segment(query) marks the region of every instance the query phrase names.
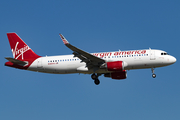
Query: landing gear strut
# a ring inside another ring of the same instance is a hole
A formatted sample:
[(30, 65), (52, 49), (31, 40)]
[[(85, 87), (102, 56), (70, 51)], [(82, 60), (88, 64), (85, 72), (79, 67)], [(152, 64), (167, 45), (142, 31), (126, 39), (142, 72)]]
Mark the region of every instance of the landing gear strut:
[(154, 68), (151, 68), (152, 74), (153, 72), (152, 77), (155, 78), (156, 76), (156, 74), (154, 74)]
[(97, 74), (97, 76), (94, 72), (91, 76), (91, 77), (94, 81), (95, 84), (98, 85), (100, 84), (100, 82), (98, 78), (100, 75)]

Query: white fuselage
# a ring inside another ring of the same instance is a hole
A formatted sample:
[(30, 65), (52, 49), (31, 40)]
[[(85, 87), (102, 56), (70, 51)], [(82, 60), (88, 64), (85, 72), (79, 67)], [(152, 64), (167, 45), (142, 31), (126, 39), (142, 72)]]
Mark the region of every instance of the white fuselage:
[[(177, 59), (172, 56), (167, 54), (165, 51), (159, 50), (147, 49), (149, 50), (141, 50), (123, 51), (109, 52), (95, 53), (91, 53), (94, 55), (103, 59), (107, 62), (114, 61), (123, 61), (125, 65), (124, 70), (138, 69), (153, 68), (166, 66), (174, 63), (176, 60)], [(60, 74), (77, 73), (82, 73), (89, 74), (93, 73), (93, 70), (86, 67), (86, 63), (81, 61), (78, 57), (74, 57), (74, 55), (62, 55), (58, 56), (51, 56), (41, 57), (35, 60), (28, 69), (28, 70), (41, 72), (48, 73)], [(100, 69), (100, 68), (95, 72), (98, 73), (105, 73), (110, 72), (106, 69)]]
[(65, 46), (73, 51), (72, 55), (68, 55), (50, 56), (42, 57), (36, 54), (16, 33), (7, 33), (8, 38), (11, 48), (13, 54), (13, 58), (9, 57), (4, 57), (9, 61), (4, 64), (7, 66), (25, 70), (36, 71), (44, 73), (63, 74), (78, 73), (91, 74), (91, 77), (96, 85), (100, 84), (98, 77), (104, 74), (104, 77), (108, 77), (117, 80), (127, 79), (127, 70), (136, 69), (140, 69), (151, 68), (152, 73), (152, 77), (155, 78), (157, 74), (154, 74), (154, 68), (159, 67), (170, 65), (176, 62), (176, 58), (168, 54), (164, 51), (160, 50), (153, 50), (151, 49), (139, 50), (119, 51), (111, 52), (89, 53), (76, 47), (69, 43), (65, 37), (61, 34), (59, 34)]

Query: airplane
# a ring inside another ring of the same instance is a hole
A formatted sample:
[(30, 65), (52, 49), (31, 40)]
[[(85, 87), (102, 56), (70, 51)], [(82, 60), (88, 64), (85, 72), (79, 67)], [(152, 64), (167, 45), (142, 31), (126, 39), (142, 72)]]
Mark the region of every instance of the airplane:
[(152, 77), (155, 79), (156, 75), (153, 70), (158, 67), (162, 67), (170, 65), (176, 62), (176, 58), (170, 55), (166, 52), (161, 50), (154, 49), (148, 48), (150, 49), (122, 51), (108, 52), (89, 53), (74, 46), (69, 43), (65, 37), (61, 34), (59, 34), (63, 42), (67, 47), (73, 51), (72, 55), (47, 56), (43, 57), (36, 54), (16, 33), (6, 33), (9, 41), (13, 56), (13, 58), (9, 57), (4, 57), (9, 61), (4, 64), (7, 66), (20, 69), (45, 73), (60, 74), (67, 74), (76, 73), (91, 74), (91, 77), (96, 85), (100, 84), (98, 77), (104, 74), (104, 77), (108, 77), (117, 80), (127, 79), (127, 70), (138, 69), (143, 69), (150, 68), (152, 72)]

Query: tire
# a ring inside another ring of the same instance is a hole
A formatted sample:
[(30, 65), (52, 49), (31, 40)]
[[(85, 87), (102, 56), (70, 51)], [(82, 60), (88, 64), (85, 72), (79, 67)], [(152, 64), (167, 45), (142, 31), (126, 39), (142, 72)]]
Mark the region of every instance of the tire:
[(152, 74), (152, 77), (155, 78), (156, 78), (156, 74)]
[(95, 82), (94, 83), (97, 85), (101, 84), (99, 83), (101, 82), (97, 79), (93, 81)]
[(91, 77), (93, 80), (97, 79), (97, 76), (94, 72), (91, 76)]

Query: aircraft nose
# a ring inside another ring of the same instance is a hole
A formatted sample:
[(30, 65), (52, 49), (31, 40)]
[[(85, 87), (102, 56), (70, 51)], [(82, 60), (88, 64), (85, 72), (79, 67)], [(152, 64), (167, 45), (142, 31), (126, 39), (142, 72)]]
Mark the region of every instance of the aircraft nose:
[(175, 57), (172, 56), (171, 61), (173, 63), (175, 63), (177, 61)]

